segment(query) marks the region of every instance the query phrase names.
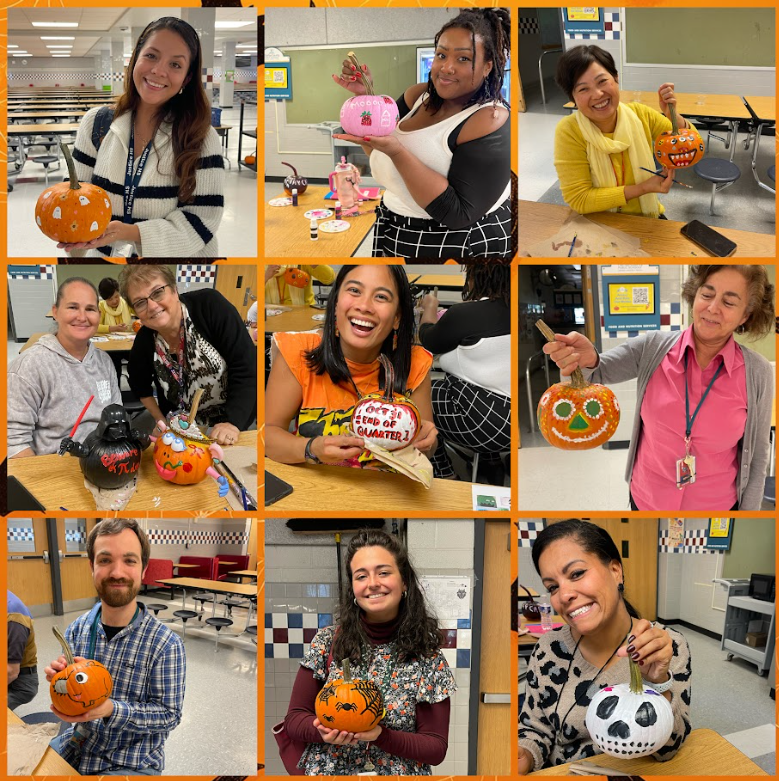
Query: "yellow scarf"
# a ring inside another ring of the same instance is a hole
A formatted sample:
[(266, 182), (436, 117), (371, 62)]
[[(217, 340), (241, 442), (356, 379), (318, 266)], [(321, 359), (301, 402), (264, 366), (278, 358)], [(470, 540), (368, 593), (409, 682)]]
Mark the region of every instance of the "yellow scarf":
[[(634, 181), (638, 185), (653, 175), (640, 169), (655, 170), (656, 164), (641, 121), (629, 105), (620, 103), (617, 108), (617, 122), (612, 139), (608, 138), (580, 111), (574, 112), (587, 147), (587, 153), (594, 187), (614, 187), (619, 186), (610, 156), (627, 150)], [(649, 193), (639, 197), (642, 213), (646, 216), (657, 218), (659, 214), (659, 202), (655, 193)]]

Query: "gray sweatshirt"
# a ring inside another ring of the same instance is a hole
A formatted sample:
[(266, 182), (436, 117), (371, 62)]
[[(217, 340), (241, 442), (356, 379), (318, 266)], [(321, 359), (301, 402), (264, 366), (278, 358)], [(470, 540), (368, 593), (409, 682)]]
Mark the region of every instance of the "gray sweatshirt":
[(103, 409), (111, 403), (122, 403), (115, 368), (109, 356), (91, 344), (85, 357), (81, 362), (69, 354), (53, 334), (46, 334), (13, 361), (8, 370), (8, 458), (31, 446), (36, 455), (56, 453), (62, 437), (67, 436), (90, 396), (94, 398), (74, 436), (76, 441), (83, 441), (96, 427)]

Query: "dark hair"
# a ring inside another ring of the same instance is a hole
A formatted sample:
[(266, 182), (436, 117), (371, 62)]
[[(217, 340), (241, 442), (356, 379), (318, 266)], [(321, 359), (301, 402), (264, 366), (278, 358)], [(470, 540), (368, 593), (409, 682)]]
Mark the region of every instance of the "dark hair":
[(56, 293), (55, 306), (59, 306), (60, 303), (64, 294), (65, 288), (72, 283), (81, 283), (87, 285), (95, 292), (96, 302), (99, 301), (98, 292), (93, 282), (83, 277), (70, 277), (62, 282), (59, 286)]
[(119, 282), (114, 278), (108, 277), (103, 279), (99, 282), (98, 287), (99, 293), (102, 298), (106, 300), (112, 297), (119, 289)]
[(753, 341), (769, 334), (774, 326), (775, 318), (774, 297), (775, 289), (769, 280), (764, 265), (692, 265), (682, 288), (682, 297), (688, 305), (692, 306), (698, 290), (713, 274), (723, 269), (733, 269), (739, 272), (747, 282), (749, 297), (747, 304), (748, 319), (736, 329), (736, 334), (748, 334)]
[(486, 262), (482, 261), (466, 264), (466, 277), (462, 295), (463, 301), (477, 301), (485, 297), (491, 300), (500, 300), (510, 307), (510, 280), (511, 274), (510, 261), (500, 262)]
[(569, 99), (573, 100), (573, 89), (581, 76), (595, 61), (603, 67), (618, 81), (618, 72), (612, 55), (607, 51), (595, 45), (581, 45), (568, 50), (558, 59), (555, 78), (556, 83), (567, 95)]
[(406, 662), (416, 658), (433, 656), (440, 648), (441, 639), (436, 619), (430, 615), (416, 574), (409, 560), (407, 549), (398, 538), (380, 530), (365, 529), (357, 533), (348, 544), (345, 560), (347, 576), (344, 592), (340, 596), (340, 604), (337, 611), (338, 631), (333, 642), (333, 657), (338, 660), (349, 658), (356, 662), (361, 658), (363, 650), (370, 648), (370, 642), (364, 630), (360, 617), (361, 611), (356, 603), (352, 583), (351, 562), (357, 551), (366, 547), (378, 546), (388, 551), (394, 558), (400, 575), (407, 589), (406, 597), (401, 599), (399, 606), (398, 621), (395, 643), (399, 661)]
[[(411, 352), (414, 329), (414, 317), (412, 296), (405, 268), (400, 265), (388, 265), (382, 267), (387, 269), (392, 277), (398, 294), (398, 311), (400, 318), (397, 333), (397, 348), (393, 350), (393, 333), (389, 334), (382, 345), (380, 352), (388, 356), (394, 365), (395, 383), (394, 392), (403, 393), (407, 390), (406, 385), (411, 366)], [(319, 375), (326, 373), (335, 384), (349, 381), (350, 373), (340, 345), (340, 341), (336, 333), (336, 305), (341, 287), (348, 274), (354, 269), (360, 267), (355, 265), (343, 265), (339, 271), (333, 284), (328, 298), (321, 343), (305, 354), (307, 367)], [(380, 368), (379, 383), (383, 383), (384, 369)]]
[(135, 533), (139, 540), (141, 548), (142, 568), (146, 568), (150, 558), (150, 544), (147, 536), (136, 519), (128, 518), (112, 518), (100, 520), (92, 529), (87, 537), (87, 552), (90, 563), (94, 566), (95, 548), (95, 541), (98, 536), (118, 535), (126, 529), (130, 529)]
[[(491, 102), (507, 105), (501, 96), (504, 77), (504, 71), (510, 51), (511, 27), (511, 19), (510, 10), (503, 8), (464, 8), (459, 15), (444, 25), (435, 36), (434, 45), (437, 47), (440, 36), (448, 29), (458, 28), (470, 30), (474, 56), (472, 62), (472, 67), (475, 73), (476, 55), (476, 35), (482, 39), (485, 55), (485, 61), (493, 63), (493, 67), (478, 91), (463, 108), (473, 105)], [(428, 103), (434, 114), (442, 107), (443, 100), (436, 91), (430, 75), (427, 83)]]
[[(536, 571), (540, 575), (539, 564), (540, 558), (543, 553), (552, 543), (562, 539), (573, 538), (576, 542), (585, 552), (597, 556), (606, 567), (615, 560), (623, 568), (622, 560), (616, 545), (606, 530), (590, 522), (577, 519), (570, 519), (546, 526), (538, 535), (532, 547), (532, 558)], [(636, 619), (640, 618), (639, 612), (629, 603), (623, 590), (620, 594), (629, 615)]]
[(193, 27), (181, 19), (174, 17), (163, 17), (150, 23), (139, 36), (125, 73), (124, 92), (116, 102), (114, 118), (136, 110), (141, 101), (133, 79), (133, 72), (140, 53), (150, 36), (161, 30), (169, 30), (179, 35), (188, 47), (190, 55), (189, 67), (182, 93), (174, 96), (162, 107), (157, 116), (158, 122), (165, 120), (172, 122), (172, 138), (175, 176), (179, 179), (178, 199), (181, 203), (191, 202), (196, 185), (196, 172), (200, 164), (201, 149), (211, 128), (211, 107), (201, 81), (202, 57), (199, 37)]

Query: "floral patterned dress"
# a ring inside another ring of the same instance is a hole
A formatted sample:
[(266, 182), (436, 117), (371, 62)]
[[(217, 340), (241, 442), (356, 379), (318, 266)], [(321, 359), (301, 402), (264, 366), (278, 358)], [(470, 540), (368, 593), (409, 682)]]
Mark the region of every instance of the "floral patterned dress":
[[(383, 727), (412, 733), (416, 731), (416, 707), (419, 702), (432, 704), (443, 701), (456, 691), (454, 677), (443, 655), (439, 651), (434, 657), (418, 659), (405, 663), (397, 663), (393, 642), (372, 646), (372, 655), (358, 663), (351, 663), (352, 677), (371, 680), (381, 689), (386, 713), (381, 723)], [(389, 754), (372, 744), (360, 743), (353, 746), (342, 746), (323, 743), (309, 743), (302, 756), (299, 765), (307, 775), (354, 775), (364, 770), (369, 757), (377, 775), (432, 775), (431, 765)], [(326, 677), (325, 668), (336, 628), (331, 626), (321, 629), (313, 639), (309, 650), (301, 662), (302, 666), (311, 670), (316, 680), (329, 681), (343, 677), (342, 665), (333, 658)]]

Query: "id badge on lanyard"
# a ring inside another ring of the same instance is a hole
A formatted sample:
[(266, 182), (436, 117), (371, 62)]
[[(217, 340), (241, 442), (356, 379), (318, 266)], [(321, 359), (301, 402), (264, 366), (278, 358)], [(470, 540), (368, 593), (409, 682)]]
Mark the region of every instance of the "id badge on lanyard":
[(152, 147), (152, 141), (150, 141), (143, 151), (138, 161), (137, 169), (133, 172), (134, 166), (134, 121), (132, 121), (130, 130), (129, 147), (125, 177), (124, 190), (123, 211), (122, 218), (123, 222), (128, 224), (132, 222), (132, 215), (136, 190), (138, 186)]

